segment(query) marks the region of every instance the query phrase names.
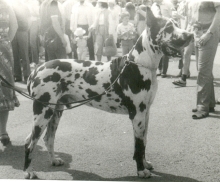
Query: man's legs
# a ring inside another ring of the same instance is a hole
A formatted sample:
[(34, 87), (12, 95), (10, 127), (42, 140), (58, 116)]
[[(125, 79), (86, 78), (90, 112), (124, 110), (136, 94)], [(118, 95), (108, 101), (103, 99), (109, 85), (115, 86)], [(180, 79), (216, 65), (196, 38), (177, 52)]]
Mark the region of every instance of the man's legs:
[(183, 56), (182, 59), (183, 57), (183, 62), (182, 75), (180, 79), (178, 80), (173, 81), (174, 86), (175, 85), (182, 86), (182, 87), (186, 86), (186, 83), (187, 75), (189, 75), (189, 70), (191, 58), (192, 53), (194, 49), (194, 43), (192, 40), (188, 46), (184, 48)]
[(28, 35), (28, 31), (18, 31), (18, 37), (17, 35), (18, 40), (19, 52), (20, 58), (22, 59), (22, 63), (23, 71), (24, 81), (27, 81), (27, 79), (30, 74), (30, 66), (29, 57), (29, 53), (28, 49), (29, 51)]
[(20, 60), (19, 51), (18, 40), (17, 36), (18, 38), (18, 32), (17, 32), (12, 42), (12, 46), (14, 61), (14, 77), (15, 81), (22, 81), (22, 74)]
[(198, 59), (197, 57), (198, 63), (198, 68), (197, 89), (197, 112), (193, 115), (193, 119), (199, 119), (204, 118), (208, 116), (209, 110), (210, 107), (214, 108), (215, 106), (215, 97), (214, 93), (213, 76), (212, 72), (213, 68), (213, 64), (218, 44), (218, 34), (214, 33), (210, 39), (206, 44), (207, 45), (198, 48)]

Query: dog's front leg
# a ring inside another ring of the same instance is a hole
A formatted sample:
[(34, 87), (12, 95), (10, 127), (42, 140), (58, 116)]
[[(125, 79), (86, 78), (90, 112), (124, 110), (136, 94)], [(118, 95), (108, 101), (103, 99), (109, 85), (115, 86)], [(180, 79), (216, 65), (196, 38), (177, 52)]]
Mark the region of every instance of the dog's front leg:
[(146, 115), (144, 113), (140, 113), (136, 115), (134, 119), (132, 121), (134, 133), (135, 146), (134, 149), (134, 160), (136, 160), (137, 168), (137, 172), (139, 177), (146, 178), (150, 177), (151, 174), (149, 170), (153, 168), (150, 162), (148, 162), (145, 160), (145, 156), (146, 140), (148, 124), (149, 116), (149, 110)]

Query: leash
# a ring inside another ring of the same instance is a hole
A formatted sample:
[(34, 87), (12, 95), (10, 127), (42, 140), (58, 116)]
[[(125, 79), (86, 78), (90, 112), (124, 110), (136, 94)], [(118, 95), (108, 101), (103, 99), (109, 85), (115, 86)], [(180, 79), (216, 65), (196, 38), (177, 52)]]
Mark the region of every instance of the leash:
[[(78, 101), (75, 101), (67, 103), (53, 103), (43, 102), (37, 99), (36, 99), (28, 94), (19, 89), (11, 84), (1, 75), (0, 76), (1, 81), (1, 85), (5, 87), (13, 90), (17, 92), (27, 98), (31, 100), (36, 101), (40, 103), (46, 107), (48, 107), (53, 110), (56, 111), (60, 111), (69, 110), (80, 106), (86, 104), (91, 101), (100, 96), (105, 95), (109, 92), (110, 92), (113, 86), (118, 80), (122, 74), (124, 70), (131, 62), (127, 60), (124, 65), (119, 74), (109, 87), (102, 93), (98, 95), (91, 97), (90, 98)], [(65, 109), (55, 109), (47, 105), (63, 106), (66, 105), (75, 104), (76, 104), (79, 103), (78, 105), (72, 106)]]

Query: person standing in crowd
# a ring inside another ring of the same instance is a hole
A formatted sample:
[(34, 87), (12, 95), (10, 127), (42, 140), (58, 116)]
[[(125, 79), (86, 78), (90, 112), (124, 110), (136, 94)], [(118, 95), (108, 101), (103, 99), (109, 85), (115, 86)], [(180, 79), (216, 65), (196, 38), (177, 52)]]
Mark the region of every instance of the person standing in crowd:
[[(111, 14), (111, 13), (108, 9), (108, 0), (98, 0), (99, 6), (100, 7), (97, 13), (95, 18), (94, 23), (89, 29), (91, 31), (95, 30), (95, 38), (96, 36), (95, 43), (95, 53), (97, 57), (97, 60), (100, 61), (102, 60), (103, 53), (103, 49), (105, 41), (108, 37), (113, 37), (114, 29), (113, 24), (113, 20)], [(112, 60), (111, 59), (111, 57), (107, 56), (108, 61)]]
[(130, 14), (129, 22), (134, 24), (135, 26), (135, 18), (136, 12), (134, 4), (131, 2), (127, 2), (124, 9), (126, 11)]
[(74, 37), (75, 37), (74, 41), (76, 42), (77, 48), (77, 55), (79, 60), (85, 60), (88, 52), (87, 41), (90, 36), (91, 36), (91, 32), (89, 32), (88, 36), (84, 36), (84, 34), (87, 32), (80, 27), (76, 29), (74, 33)]
[(132, 48), (134, 44), (133, 40), (134, 38), (135, 32), (135, 28), (133, 24), (129, 22), (129, 18), (130, 14), (126, 11), (124, 11), (123, 13), (122, 11), (121, 17), (122, 23), (119, 24), (117, 28), (117, 32), (118, 36), (121, 40), (122, 50), (122, 55), (124, 55), (128, 53)]
[[(186, 85), (186, 79), (190, 77), (190, 73), (189, 68), (190, 66), (191, 56), (194, 50), (194, 41), (192, 40), (187, 47), (184, 48), (182, 59), (183, 61), (183, 66), (178, 76), (182, 77), (181, 78), (172, 82), (175, 85), (177, 85), (181, 87), (185, 87)], [(186, 17), (185, 27), (186, 26), (188, 27), (183, 29), (185, 29), (189, 32), (193, 32), (193, 26), (187, 22), (191, 21), (190, 20), (188, 16), (186, 2), (186, 0), (185, 0), (181, 2), (179, 7), (178, 10), (178, 14)], [(182, 26), (181, 28), (183, 28)]]
[[(73, 5), (74, 6), (77, 2), (77, 0), (66, 0), (63, 4), (64, 13), (65, 21), (65, 34), (68, 35), (70, 41), (72, 37), (72, 32), (70, 28), (70, 20), (72, 12)], [(72, 58), (72, 51), (69, 55), (68, 53), (68, 57), (71, 58)], [(73, 52), (74, 51), (74, 47), (72, 47)], [(73, 45), (73, 43), (70, 44)], [(76, 55), (76, 52), (75, 53)]]
[[(70, 22), (70, 28), (73, 34), (74, 34), (75, 29), (80, 27), (85, 30), (86, 30), (86, 34), (87, 36), (89, 32), (88, 31), (89, 27), (93, 24), (94, 18), (94, 9), (93, 5), (89, 2), (84, 0), (79, 0), (79, 2), (75, 5), (73, 6), (72, 11)], [(93, 36), (90, 36), (88, 40), (87, 39), (87, 44), (89, 52), (89, 59), (91, 60), (95, 60), (94, 51), (94, 47)], [(78, 55), (74, 55), (75, 60), (77, 56)]]
[(22, 61), (23, 75), (23, 79), (26, 84), (27, 80), (27, 79), (30, 74), (30, 70), (29, 51), (29, 31), (31, 20), (31, 15), (28, 7), (25, 0), (13, 0), (13, 3), (12, 3), (14, 11), (15, 12), (18, 24), (18, 29), (14, 38), (12, 42), (12, 46), (14, 59), (14, 76), (15, 82), (23, 81), (22, 80), (22, 74), (21, 63)]
[(196, 60), (198, 63), (197, 91), (197, 97), (196, 108), (191, 111), (195, 112), (192, 116), (193, 119), (201, 119), (207, 117), (209, 113), (214, 111), (215, 103), (215, 97), (213, 81), (214, 80), (212, 70), (213, 72), (213, 65), (216, 52), (219, 41), (219, 37), (220, 15), (220, 2), (216, 1), (204, 1), (197, 0), (193, 1), (188, 1), (188, 8), (189, 24), (193, 26), (195, 45)]
[(114, 29), (113, 36), (115, 44), (117, 41), (117, 27), (119, 23), (119, 17), (121, 13), (120, 9), (117, 8), (115, 0), (108, 0), (109, 12), (110, 10), (113, 22), (112, 26)]
[(29, 58), (30, 56), (31, 67), (35, 67), (39, 62), (39, 27), (40, 26), (39, 11), (40, 5), (38, 0), (29, 0), (28, 3), (31, 15), (31, 23), (29, 31), (29, 36), (30, 54)]
[(45, 54), (45, 61), (50, 61), (48, 60), (67, 58), (66, 51), (67, 42), (64, 36), (65, 32), (65, 20), (62, 5), (58, 0), (44, 0), (40, 7), (40, 23), (41, 21), (40, 28), (40, 33), (44, 40)]
[[(0, 75), (10, 83), (14, 86), (14, 79), (13, 74), (14, 64), (12, 52), (11, 43), (10, 43), (13, 39), (16, 33), (18, 26), (15, 14), (11, 6), (8, 5), (6, 0), (0, 0)], [(18, 107), (19, 106), (19, 102), (16, 96), (14, 91), (10, 89), (3, 86), (1, 85), (3, 84), (1, 81), (0, 88), (0, 140), (3, 145), (6, 146), (10, 143), (10, 139), (7, 132), (7, 124), (9, 113), (9, 111), (14, 110), (14, 107)]]
[[(172, 16), (172, 4), (167, 1), (163, 0), (154, 0), (154, 4), (153, 2), (151, 9), (155, 16), (158, 17), (156, 16), (161, 16), (169, 18), (173, 17)], [(159, 65), (158, 70), (159, 68), (159, 73), (157, 75), (159, 76), (160, 74), (162, 78), (163, 78), (167, 77), (167, 73), (169, 62), (169, 57), (165, 55), (161, 58)]]

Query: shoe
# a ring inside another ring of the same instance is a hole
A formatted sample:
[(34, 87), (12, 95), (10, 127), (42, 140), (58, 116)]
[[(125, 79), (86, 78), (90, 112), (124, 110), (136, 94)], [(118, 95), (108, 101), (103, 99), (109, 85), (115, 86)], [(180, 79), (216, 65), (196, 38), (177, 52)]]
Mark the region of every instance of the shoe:
[(173, 84), (181, 87), (185, 87), (186, 85), (186, 81), (184, 81), (181, 79), (177, 80), (175, 80), (172, 82)]
[[(209, 107), (209, 112), (213, 112), (211, 113), (215, 112), (215, 111), (214, 107)], [(196, 107), (195, 109), (192, 109), (192, 112), (197, 112), (198, 111)]]
[(220, 99), (219, 97), (216, 101), (216, 104), (220, 105)]
[(11, 144), (10, 138), (9, 138), (8, 134), (3, 134), (0, 136), (0, 140), (3, 145), (3, 146), (7, 146), (7, 145)]
[(196, 113), (192, 115), (192, 118), (195, 119), (201, 119), (205, 118), (209, 116), (209, 113), (202, 111), (197, 111)]
[(161, 74), (162, 79), (163, 78), (166, 78), (167, 76), (167, 74)]

